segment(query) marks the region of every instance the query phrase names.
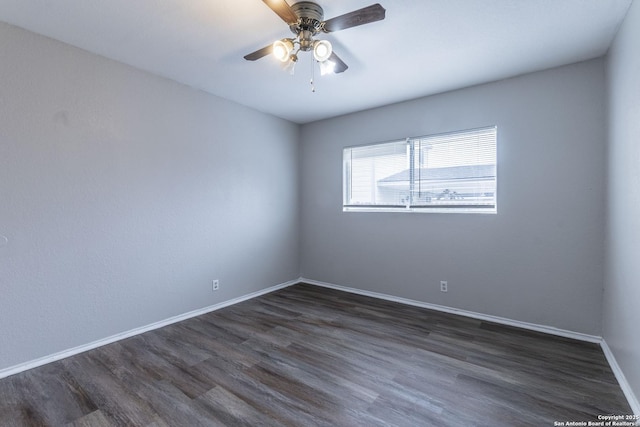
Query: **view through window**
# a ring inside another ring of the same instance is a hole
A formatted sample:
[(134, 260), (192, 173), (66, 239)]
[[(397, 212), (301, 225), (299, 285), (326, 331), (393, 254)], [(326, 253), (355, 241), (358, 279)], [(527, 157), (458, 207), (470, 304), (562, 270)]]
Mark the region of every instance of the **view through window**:
[(344, 167), (344, 202), (343, 207), (345, 211), (370, 210), (399, 211), (451, 211), (496, 213), (496, 175), (497, 127), (492, 127), (454, 132), (362, 146), (345, 148), (343, 153)]

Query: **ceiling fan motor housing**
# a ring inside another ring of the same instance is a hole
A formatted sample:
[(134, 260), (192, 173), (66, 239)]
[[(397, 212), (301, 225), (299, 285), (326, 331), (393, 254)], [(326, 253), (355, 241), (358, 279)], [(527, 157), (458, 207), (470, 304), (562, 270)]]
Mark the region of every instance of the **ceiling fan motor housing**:
[(298, 21), (294, 23), (290, 24), (290, 30), (299, 37), (300, 45), (300, 50), (305, 51), (310, 51), (313, 47), (313, 41), (312, 37), (321, 31), (323, 22), (324, 15), (322, 7), (316, 3), (308, 1), (300, 1), (291, 6), (292, 9), (298, 17)]

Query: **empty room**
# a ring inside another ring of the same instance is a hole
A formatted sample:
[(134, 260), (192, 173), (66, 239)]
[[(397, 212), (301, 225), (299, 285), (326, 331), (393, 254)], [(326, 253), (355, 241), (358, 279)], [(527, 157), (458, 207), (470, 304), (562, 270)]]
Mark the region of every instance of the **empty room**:
[(637, 0), (318, 0), (0, 0), (0, 426), (640, 426), (640, 5)]

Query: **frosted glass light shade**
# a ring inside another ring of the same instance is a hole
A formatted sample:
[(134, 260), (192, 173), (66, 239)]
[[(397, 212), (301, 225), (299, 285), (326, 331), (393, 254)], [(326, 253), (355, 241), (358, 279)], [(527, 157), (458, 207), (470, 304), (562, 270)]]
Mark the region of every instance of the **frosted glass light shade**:
[(321, 76), (334, 73), (336, 64), (333, 61), (327, 60), (326, 61), (320, 62), (320, 68)]
[(290, 54), (294, 47), (292, 42), (286, 38), (282, 40), (278, 40), (273, 43), (272, 53), (276, 58), (282, 62), (285, 62), (289, 60)]
[(326, 40), (318, 40), (314, 42), (313, 53), (314, 57), (317, 61), (322, 62), (327, 60), (331, 56), (332, 52), (332, 46), (330, 42)]

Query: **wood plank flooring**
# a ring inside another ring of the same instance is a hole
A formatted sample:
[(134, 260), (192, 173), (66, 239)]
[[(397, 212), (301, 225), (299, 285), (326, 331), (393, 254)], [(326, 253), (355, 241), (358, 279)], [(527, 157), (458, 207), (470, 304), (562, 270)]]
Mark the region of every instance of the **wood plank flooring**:
[(599, 346), (304, 284), (299, 284), (270, 294), (112, 344), (0, 380), (0, 426), (496, 426), (553, 426), (555, 421), (595, 421), (599, 414), (628, 414), (632, 412)]

